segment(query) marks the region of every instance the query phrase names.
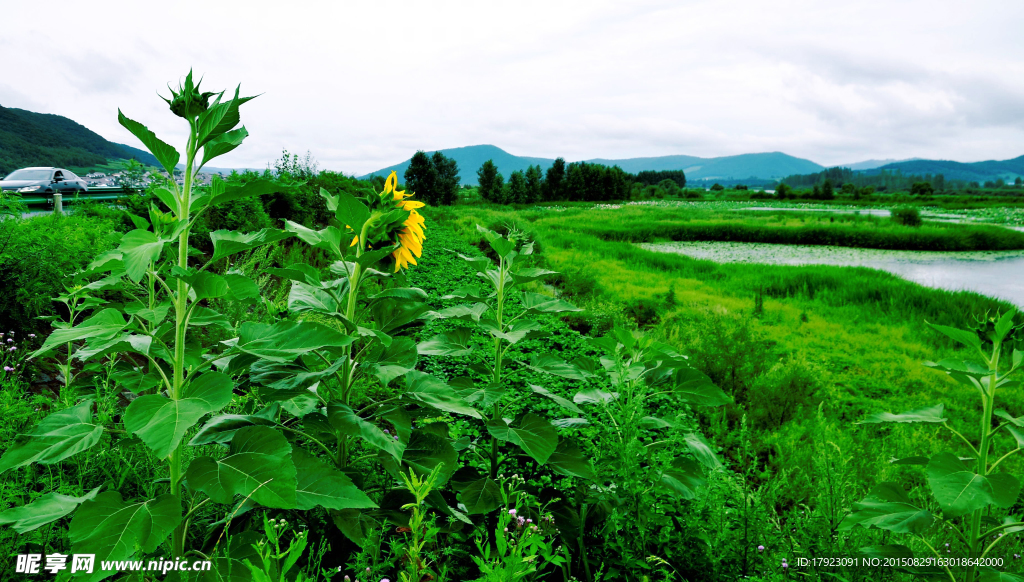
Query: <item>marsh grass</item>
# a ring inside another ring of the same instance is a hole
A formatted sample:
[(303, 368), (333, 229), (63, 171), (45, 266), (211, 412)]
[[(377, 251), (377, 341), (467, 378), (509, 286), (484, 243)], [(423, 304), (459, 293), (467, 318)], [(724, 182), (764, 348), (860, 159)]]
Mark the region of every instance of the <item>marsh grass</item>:
[[(788, 475), (776, 494), (779, 507), (806, 503), (815, 510), (822, 501), (814, 448), (808, 446), (824, 426), (856, 422), (872, 411), (913, 409), (943, 399), (951, 409), (970, 409), (974, 392), (921, 365), (921, 361), (964, 354), (952, 341), (926, 330), (925, 322), (969, 328), (976, 316), (1010, 308), (1007, 303), (971, 292), (953, 292), (923, 287), (890, 274), (867, 268), (725, 264), (652, 251), (593, 235), (593, 228), (625, 232), (646, 210), (497, 211), (488, 207), (449, 211), (441, 221), (467, 241), (475, 241), (472, 225), (514, 223), (529, 232), (542, 248), (545, 265), (571, 280), (573, 273), (585, 271), (595, 278), (588, 292), (574, 299), (580, 305), (629, 325), (628, 307), (642, 300), (658, 304), (658, 322), (649, 328), (656, 336), (689, 354), (695, 365), (738, 400), (734, 406), (702, 418), (711, 439), (735, 460), (744, 443), (737, 429), (746, 414), (752, 427), (750, 437), (764, 477)], [(827, 431), (834, 445), (850, 457), (850, 473), (844, 476), (844, 488), (854, 487), (860, 495), (873, 483), (906, 477), (906, 468), (888, 463), (888, 459), (909, 455), (925, 441), (937, 450), (948, 437), (909, 426)], [(844, 222), (854, 228), (895, 229), (885, 219), (874, 225), (865, 217)], [(1014, 394), (1006, 404), (1013, 412), (1024, 410), (1024, 395)], [(969, 431), (975, 423), (952, 414), (952, 426)], [(762, 294), (762, 314), (753, 317), (758, 294)]]

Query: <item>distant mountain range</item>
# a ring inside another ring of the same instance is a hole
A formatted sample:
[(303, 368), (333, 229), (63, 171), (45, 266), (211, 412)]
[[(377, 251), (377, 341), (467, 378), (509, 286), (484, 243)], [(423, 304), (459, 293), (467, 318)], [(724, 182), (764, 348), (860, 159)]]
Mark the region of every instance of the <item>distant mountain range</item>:
[(884, 166), (910, 161), (915, 161), (921, 158), (910, 158), (902, 160), (892, 159), (878, 160), (874, 159), (848, 164), (841, 164), (841, 167), (845, 167), (855, 171), (863, 171), (875, 169)]
[[(822, 171), (824, 167), (808, 160), (794, 157), (780, 152), (773, 152), (709, 158), (680, 155), (623, 159), (590, 159), (585, 162), (607, 165), (617, 165), (627, 172), (634, 173), (646, 170), (684, 170), (689, 180), (721, 180), (754, 178), (763, 179), (776, 179), (795, 174), (804, 174)], [(547, 158), (516, 156), (492, 145), (478, 145), (440, 150), (445, 156), (455, 159), (460, 169), (460, 179), (463, 184), (475, 185), (477, 181), (476, 172), (485, 161), (492, 160), (505, 177), (517, 170), (525, 171), (530, 165), (539, 165), (544, 169), (550, 167), (554, 160)], [(377, 175), (386, 177), (393, 170), (401, 177), (410, 163), (405, 161), (359, 177), (367, 180)]]
[(1013, 159), (999, 161), (993, 160), (969, 163), (941, 160), (931, 160), (917, 159), (884, 165), (879, 167), (866, 170), (866, 174), (875, 174), (883, 170), (890, 171), (900, 171), (904, 174), (922, 175), (929, 174), (942, 174), (946, 180), (953, 180), (976, 181), (980, 183), (1001, 179), (1011, 182), (1018, 177), (1024, 177), (1024, 155)]
[[(62, 116), (0, 106), (0, 177), (18, 168), (33, 166), (49, 166), (83, 168), (105, 164), (112, 160), (135, 158), (148, 165), (157, 166), (157, 161), (151, 154), (139, 148), (111, 142), (72, 120)], [(814, 162), (779, 152), (769, 152), (709, 158), (681, 155), (619, 159), (591, 159), (586, 162), (618, 166), (631, 174), (646, 170), (683, 170), (690, 181), (772, 180), (794, 175), (821, 172), (825, 167)], [(943, 174), (947, 180), (987, 181), (1001, 178), (1008, 181), (1024, 176), (1024, 156), (1008, 160), (966, 163), (951, 161), (913, 158), (904, 160), (867, 160), (842, 166), (870, 174), (882, 171), (900, 171), (905, 174)], [(493, 145), (477, 145), (439, 150), (457, 161), (462, 184), (476, 185), (476, 172), (486, 160), (493, 160), (504, 177), (535, 164), (545, 169), (553, 163), (553, 159), (513, 155)], [(395, 170), (401, 178), (410, 163), (406, 161), (360, 177), (367, 178), (377, 175), (385, 176)], [(213, 173), (230, 173), (232, 169), (211, 167), (204, 170)]]

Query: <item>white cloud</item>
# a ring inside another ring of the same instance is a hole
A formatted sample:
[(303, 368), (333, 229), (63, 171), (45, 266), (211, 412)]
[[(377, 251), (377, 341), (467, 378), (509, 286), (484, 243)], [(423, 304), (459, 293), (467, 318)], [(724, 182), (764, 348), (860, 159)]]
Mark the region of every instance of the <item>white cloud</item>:
[(244, 94), (263, 93), (242, 109), (251, 138), (217, 165), (262, 167), (284, 148), (301, 153), (308, 150), (327, 168), (360, 174), (406, 159), (414, 150), (491, 143), (520, 155), (611, 158), (679, 154), (709, 156), (780, 150), (829, 165), (869, 158), (933, 157), (968, 160), (1016, 157), (1024, 148), (1024, 43), (1019, 42), (1024, 4), (1001, 1), (872, 0), (850, 3), (805, 0), (662, 2), (559, 1), (495, 2), (298, 1), (289, 3), (252, 1), (142, 3), (97, 0), (92, 2), (8, 3), (0, 46), (0, 105), (66, 115), (114, 141), (137, 145), (116, 122), (117, 107), (176, 144), (184, 138), (182, 127), (155, 95), (193, 67), (208, 89), (232, 88), (240, 81)]

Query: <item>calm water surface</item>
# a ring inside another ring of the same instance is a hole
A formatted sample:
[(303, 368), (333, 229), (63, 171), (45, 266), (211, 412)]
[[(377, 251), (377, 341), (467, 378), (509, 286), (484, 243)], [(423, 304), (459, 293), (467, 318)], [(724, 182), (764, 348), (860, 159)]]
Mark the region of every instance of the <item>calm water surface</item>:
[(909, 251), (896, 251), (839, 247), (725, 242), (670, 242), (637, 245), (649, 250), (682, 254), (696, 258), (726, 263), (735, 262), (789, 265), (806, 265), (861, 266), (883, 270), (923, 285), (950, 290), (968, 290), (1009, 301), (1024, 309), (1024, 251), (931, 252)]

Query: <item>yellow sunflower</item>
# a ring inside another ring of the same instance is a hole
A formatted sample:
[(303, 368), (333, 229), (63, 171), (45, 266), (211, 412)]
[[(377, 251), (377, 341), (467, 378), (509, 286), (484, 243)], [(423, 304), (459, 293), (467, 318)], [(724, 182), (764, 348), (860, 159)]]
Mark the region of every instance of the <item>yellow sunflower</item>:
[(391, 254), (395, 260), (395, 273), (403, 268), (407, 268), (409, 264), (417, 265), (416, 258), (421, 257), (423, 240), (425, 240), (425, 220), (415, 209), (425, 207), (424, 203), (405, 199), (413, 196), (397, 189), (397, 172), (392, 172), (386, 180), (382, 196), (386, 201), (386, 196), (391, 193), (396, 207), (409, 211), (410, 215), (403, 223), (404, 228), (397, 233), (399, 247)]

